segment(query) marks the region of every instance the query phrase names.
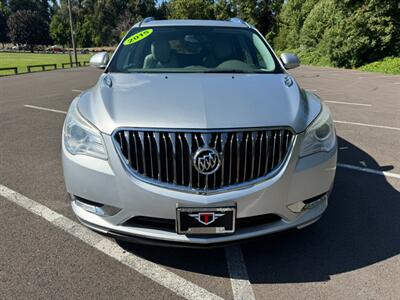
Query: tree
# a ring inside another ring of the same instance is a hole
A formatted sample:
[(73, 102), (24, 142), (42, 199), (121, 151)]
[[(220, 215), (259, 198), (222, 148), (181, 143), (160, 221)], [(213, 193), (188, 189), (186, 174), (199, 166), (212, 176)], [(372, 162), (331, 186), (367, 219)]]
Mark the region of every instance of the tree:
[(106, 45), (110, 43), (113, 39), (112, 31), (116, 24), (117, 12), (116, 1), (110, 0), (101, 0), (96, 2), (94, 6), (93, 18), (85, 18), (80, 27), (83, 32), (87, 33), (89, 29), (90, 25), (93, 25), (94, 31), (93, 30), (94, 35), (92, 38), (93, 42), (97, 45)]
[(168, 3), (165, 1), (164, 1), (157, 7), (156, 8), (156, 12), (154, 16), (155, 18), (159, 20), (163, 20), (167, 18), (169, 12), (168, 11)]
[(91, 47), (94, 45), (106, 45), (111, 37), (111, 36), (106, 40), (100, 40), (100, 38), (93, 26), (93, 24), (97, 24), (93, 21), (93, 17), (90, 15), (86, 15), (83, 20), (81, 20), (76, 24), (77, 32), (76, 41), (80, 48), (81, 47)]
[(170, 13), (168, 17), (174, 19), (215, 19), (214, 8), (214, 0), (171, 0), (169, 3), (169, 13)]
[(156, 12), (156, 4), (155, 0), (130, 0), (127, 4), (127, 9), (130, 15), (130, 19), (134, 22), (131, 26), (135, 23), (147, 17), (151, 16), (155, 16)]
[(65, 46), (70, 44), (70, 35), (69, 16), (68, 11), (65, 7), (61, 7), (63, 8), (58, 9), (56, 13), (53, 16), (49, 27), (51, 39), (52, 38), (56, 44)]
[(300, 32), (302, 28), (304, 22), (310, 12), (319, 0), (289, 0), (284, 4), (282, 5), (282, 9), (278, 17), (278, 25), (279, 31), (273, 42), (274, 47), (278, 49), (295, 49), (300, 47)]
[(37, 11), (39, 10), (39, 1), (27, 0), (9, 0), (8, 3), (11, 13), (14, 13), (20, 10), (24, 10)]
[(38, 12), (41, 17), (47, 22), (49, 23), (50, 21), (50, 5), (48, 1), (46, 0), (9, 0), (8, 3), (9, 8), (11, 13), (14, 13), (20, 10), (26, 10)]
[(307, 63), (320, 64), (326, 64), (341, 67), (355, 67), (390, 56), (400, 55), (400, 9), (399, 2), (395, 0), (344, 0), (340, 1), (334, 0), (289, 0), (283, 7), (279, 19), (279, 32), (274, 41), (274, 46), (281, 50), (291, 49), (300, 54), (303, 61)]
[(228, 0), (217, 0), (215, 4), (215, 18), (219, 20), (228, 20), (228, 19), (236, 16), (237, 14), (236, 8), (233, 2)]
[(7, 20), (5, 15), (0, 9), (0, 43), (2, 43), (4, 48), (4, 43), (8, 42), (8, 33)]
[(12, 42), (16, 44), (28, 44), (32, 52), (34, 45), (43, 44), (49, 44), (50, 40), (49, 33), (49, 28), (48, 24), (37, 11), (23, 10), (19, 10), (11, 14), (7, 22), (9, 29), (9, 36)]
[(50, 17), (54, 16), (60, 8), (60, 6), (58, 2), (56, 1), (58, 0), (49, 0), (50, 5), (49, 7), (49, 11)]
[(326, 46), (326, 53), (328, 57), (335, 66), (344, 67), (358, 67), (367, 63), (382, 59), (387, 56), (396, 55), (396, 41), (398, 41), (398, 29), (396, 26), (396, 20), (398, 17), (393, 18), (390, 14), (391, 9), (397, 9), (391, 6), (389, 1), (378, 1), (370, 0), (365, 2), (350, 13), (346, 12), (344, 18), (340, 19), (335, 27), (328, 27), (321, 42)]

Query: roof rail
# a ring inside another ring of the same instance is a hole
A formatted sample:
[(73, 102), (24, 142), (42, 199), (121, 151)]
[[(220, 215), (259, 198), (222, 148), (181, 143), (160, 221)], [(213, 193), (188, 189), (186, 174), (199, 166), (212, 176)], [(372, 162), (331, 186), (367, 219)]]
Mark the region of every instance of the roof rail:
[(140, 26), (144, 23), (147, 23), (152, 21), (155, 20), (154, 17), (147, 17), (145, 18), (140, 22), (138, 27), (142, 27)]
[(234, 17), (229, 19), (230, 22), (239, 23), (246, 25), (247, 27), (251, 27), (250, 24), (249, 24), (240, 18), (238, 17)]

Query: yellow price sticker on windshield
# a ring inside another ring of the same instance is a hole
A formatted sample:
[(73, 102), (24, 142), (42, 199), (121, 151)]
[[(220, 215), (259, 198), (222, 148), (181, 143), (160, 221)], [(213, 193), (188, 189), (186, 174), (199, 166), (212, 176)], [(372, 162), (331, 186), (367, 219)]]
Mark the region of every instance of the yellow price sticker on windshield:
[(124, 41), (124, 43), (123, 43), (125, 46), (130, 45), (139, 41), (147, 37), (151, 34), (152, 34), (153, 30), (154, 29), (147, 29), (133, 35)]

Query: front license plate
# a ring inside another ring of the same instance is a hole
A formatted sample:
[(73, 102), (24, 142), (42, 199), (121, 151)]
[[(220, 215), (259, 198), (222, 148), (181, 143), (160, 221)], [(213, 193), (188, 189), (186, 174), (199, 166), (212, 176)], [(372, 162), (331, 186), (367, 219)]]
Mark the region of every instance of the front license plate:
[(233, 233), (235, 230), (235, 225), (236, 211), (235, 207), (209, 208), (187, 208), (179, 207), (177, 210), (177, 234), (216, 234)]

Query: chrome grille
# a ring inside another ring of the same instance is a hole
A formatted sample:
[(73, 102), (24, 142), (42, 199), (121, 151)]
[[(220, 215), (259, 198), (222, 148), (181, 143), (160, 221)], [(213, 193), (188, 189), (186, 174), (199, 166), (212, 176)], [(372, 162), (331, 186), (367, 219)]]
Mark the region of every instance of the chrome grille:
[[(276, 170), (282, 165), (290, 150), (294, 136), (290, 129), (261, 129), (230, 130), (222, 131), (173, 131), (145, 129), (119, 129), (113, 135), (114, 143), (122, 160), (131, 173), (147, 182), (172, 188), (194, 192), (205, 193), (244, 185), (273, 175)], [(204, 175), (198, 172), (193, 165), (193, 155), (201, 147), (209, 147), (215, 149), (220, 154), (221, 166), (214, 174)]]

